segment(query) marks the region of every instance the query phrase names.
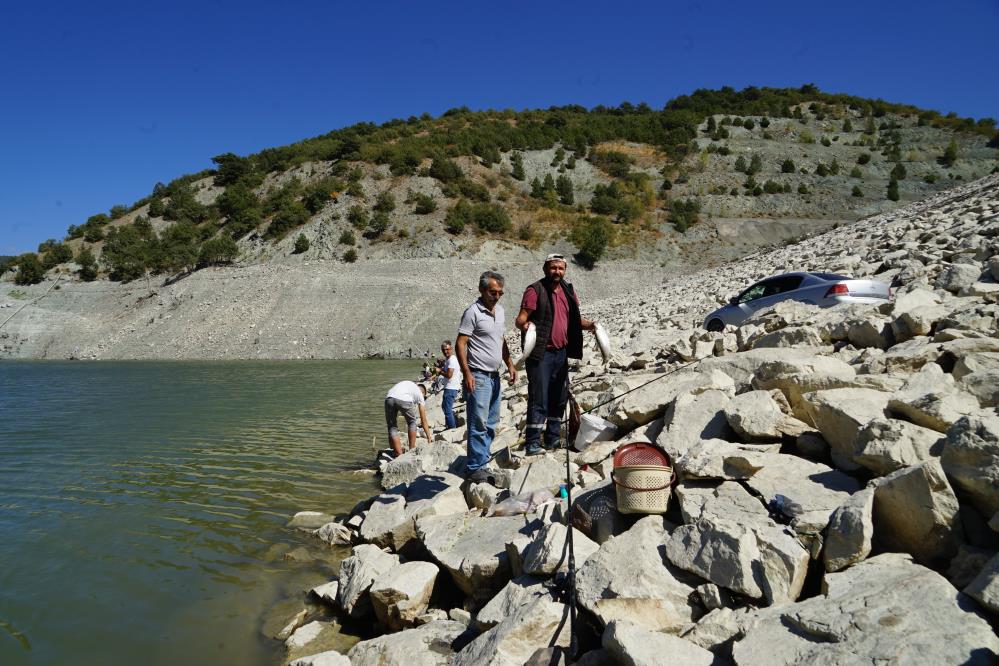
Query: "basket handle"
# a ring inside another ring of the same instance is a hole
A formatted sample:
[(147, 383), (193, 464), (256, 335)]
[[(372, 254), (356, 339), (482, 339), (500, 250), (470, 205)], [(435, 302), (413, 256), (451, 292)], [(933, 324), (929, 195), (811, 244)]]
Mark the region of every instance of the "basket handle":
[(659, 491), (670, 487), (675, 482), (676, 478), (675, 470), (673, 470), (670, 478), (667, 483), (661, 486), (648, 488), (639, 488), (628, 485), (618, 480), (614, 474), (614, 470), (611, 470), (611, 476), (612, 482), (617, 485), (633, 491), (644, 492)]

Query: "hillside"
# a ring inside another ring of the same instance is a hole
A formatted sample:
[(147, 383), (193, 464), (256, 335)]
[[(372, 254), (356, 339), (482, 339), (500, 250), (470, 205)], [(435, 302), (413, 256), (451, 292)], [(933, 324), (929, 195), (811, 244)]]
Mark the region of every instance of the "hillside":
[[(464, 109), (375, 125), (363, 124), (247, 157), (217, 155), (217, 170), (181, 177), (130, 206), (117, 206), (71, 228), (65, 241), (49, 239), (0, 276), (0, 307), (18, 308), (16, 317), (0, 325), (6, 355), (35, 357), (142, 358), (291, 358), (407, 355), (452, 334), (455, 314), (471, 296), (476, 274), (489, 267), (508, 273), (515, 292), (533, 279), (539, 258), (553, 249), (577, 256), (571, 276), (590, 300), (657, 284), (663, 278), (712, 266), (904, 205), (988, 174), (997, 167), (994, 121), (963, 119), (901, 105), (823, 93), (807, 85), (799, 90), (761, 89), (702, 91), (671, 101), (662, 111), (626, 104), (613, 108), (558, 107), (542, 111), (472, 112)], [(386, 310), (397, 325), (385, 326)]]

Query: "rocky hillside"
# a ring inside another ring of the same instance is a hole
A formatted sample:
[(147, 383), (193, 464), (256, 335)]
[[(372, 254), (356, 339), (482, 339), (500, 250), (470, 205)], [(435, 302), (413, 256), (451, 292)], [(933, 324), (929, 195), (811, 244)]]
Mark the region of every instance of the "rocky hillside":
[[(339, 577), (313, 590), (307, 605), (283, 634), (294, 664), (553, 664), (552, 651), (569, 646), (569, 611), (562, 587), (568, 529), (574, 532), (580, 664), (659, 664), (665, 658), (696, 664), (908, 663), (991, 664), (999, 657), (999, 638), (992, 627), (999, 615), (999, 303), (999, 177), (990, 177), (920, 203), (825, 233), (820, 237), (664, 283), (640, 296), (603, 301), (595, 310), (612, 331), (616, 353), (609, 367), (601, 366), (592, 347), (572, 377), (576, 399), (609, 421), (612, 437), (571, 454), (576, 510), (552, 496), (567, 474), (561, 453), (524, 457), (518, 446), (526, 405), (524, 385), (508, 391), (494, 448), (498, 454), (496, 483), (463, 483), (463, 430), (448, 431), (381, 467), (384, 493), (360, 504), (348, 517), (298, 516), (293, 524), (304, 527), (311, 518), (318, 540), (346, 550)], [(896, 283), (894, 299), (881, 305), (822, 308), (790, 303), (764, 311), (740, 327), (709, 334), (695, 326), (704, 313), (745, 281), (789, 268), (843, 270)], [(614, 449), (630, 442), (654, 442), (670, 454), (678, 478), (665, 517), (617, 513), (610, 477)], [(355, 645), (338, 628), (341, 624), (365, 638)]]

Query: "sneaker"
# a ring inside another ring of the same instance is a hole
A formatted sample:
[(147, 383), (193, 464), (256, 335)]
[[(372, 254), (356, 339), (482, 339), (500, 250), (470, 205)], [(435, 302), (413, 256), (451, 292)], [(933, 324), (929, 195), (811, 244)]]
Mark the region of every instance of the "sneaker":
[(530, 445), (526, 446), (525, 451), (525, 455), (532, 456), (541, 454), (542, 450), (541, 446), (536, 444), (534, 445)]
[(543, 445), (545, 450), (552, 451), (557, 450), (562, 447), (560, 442), (548, 443), (547, 442)]

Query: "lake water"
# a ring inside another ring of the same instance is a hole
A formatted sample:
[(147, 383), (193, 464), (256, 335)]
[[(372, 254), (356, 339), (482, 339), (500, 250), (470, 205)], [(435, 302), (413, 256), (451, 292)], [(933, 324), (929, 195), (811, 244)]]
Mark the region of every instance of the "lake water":
[[(300, 607), (301, 591), (330, 578), (334, 556), (319, 549), (311, 537), (284, 527), (293, 512), (308, 509), (342, 513), (377, 489), (372, 475), (357, 472), (373, 460), (372, 439), (385, 446), (382, 399), (393, 382), (416, 376), (418, 363), (384, 361), (282, 362), (120, 362), (1, 362), (0, 376), (0, 664), (275, 664), (284, 654), (280, 643), (263, 635), (261, 625), (281, 599), (292, 612)], [(317, 551), (321, 561), (302, 562)]]

